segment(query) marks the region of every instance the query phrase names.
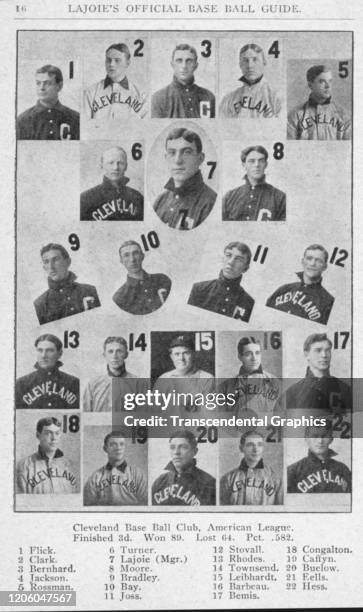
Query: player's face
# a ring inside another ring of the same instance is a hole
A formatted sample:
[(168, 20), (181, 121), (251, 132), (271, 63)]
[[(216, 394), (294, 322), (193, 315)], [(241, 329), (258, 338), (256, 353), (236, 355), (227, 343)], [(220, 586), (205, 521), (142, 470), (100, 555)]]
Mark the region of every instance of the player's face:
[(246, 271), (249, 267), (247, 255), (240, 252), (240, 250), (235, 247), (225, 249), (223, 257), (223, 275), (227, 278), (231, 279), (239, 277), (242, 273)]
[(57, 349), (54, 343), (48, 340), (43, 340), (38, 343), (36, 347), (36, 355), (37, 363), (40, 368), (44, 369), (53, 368), (56, 364), (62, 353), (62, 351)]
[(243, 353), (238, 356), (245, 370), (249, 373), (251, 373), (257, 370), (261, 364), (261, 348), (259, 344), (255, 343), (251, 343), (243, 346)]
[(48, 73), (36, 73), (36, 89), (37, 97), (39, 101), (45, 104), (55, 104), (58, 100), (58, 96), (60, 91), (62, 87), (62, 83), (57, 83), (55, 75), (48, 75)]
[(246, 172), (247, 176), (250, 180), (257, 180), (261, 179), (264, 175), (267, 165), (267, 161), (263, 154), (255, 151), (251, 151), (248, 155), (244, 163), (242, 164)]
[(127, 350), (124, 345), (117, 342), (112, 342), (107, 344), (104, 350), (104, 356), (106, 360), (107, 364), (111, 370), (117, 370), (121, 369), (127, 356)]
[(43, 254), (42, 257), (43, 268), (47, 274), (50, 279), (54, 281), (60, 281), (66, 278), (68, 274), (68, 270), (71, 262), (71, 260), (63, 257), (62, 253), (56, 249), (51, 249)]
[(50, 455), (54, 454), (58, 447), (59, 442), (61, 435), (61, 428), (56, 425), (57, 424), (52, 423), (51, 425), (45, 425), (40, 433), (36, 434), (39, 441), (39, 445), (42, 450), (46, 455)]
[(241, 55), (240, 60), (240, 67), (242, 71), (243, 76), (250, 80), (255, 80), (262, 76), (264, 71), (264, 65), (263, 54), (257, 52), (252, 49), (248, 49)]
[(167, 141), (166, 148), (166, 159), (170, 173), (176, 184), (180, 185), (193, 176), (198, 170), (204, 159), (204, 153), (198, 153), (195, 142), (188, 142), (181, 137), (176, 139)]
[(323, 272), (327, 268), (327, 264), (325, 260), (324, 254), (321, 250), (315, 249), (306, 251), (302, 260), (304, 275), (306, 278), (312, 281), (319, 280)]
[(196, 447), (192, 446), (187, 439), (183, 438), (174, 438), (169, 442), (169, 446), (171, 455), (171, 459), (177, 471), (180, 471), (186, 468), (192, 461), (195, 456), (197, 451)]
[(128, 67), (131, 61), (128, 59), (126, 54), (115, 49), (110, 49), (106, 54), (105, 60), (105, 64), (106, 72), (110, 79), (115, 82), (120, 81), (124, 78)]
[(197, 61), (193, 53), (189, 50), (177, 50), (171, 63), (176, 79), (182, 83), (188, 83), (192, 79), (194, 71), (195, 71), (198, 65)]
[(126, 450), (126, 442), (124, 438), (120, 437), (112, 437), (108, 439), (107, 444), (104, 449), (108, 456), (109, 462), (113, 465), (117, 465), (121, 464), (124, 459)]
[(321, 73), (315, 78), (313, 82), (307, 84), (311, 90), (312, 95), (316, 101), (324, 101), (331, 97), (332, 91), (332, 81), (333, 79), (331, 71)]
[(322, 435), (318, 433), (312, 437), (306, 438), (306, 442), (309, 449), (318, 457), (324, 457), (327, 455), (329, 447), (333, 439), (330, 435)]
[(325, 341), (316, 342), (311, 345), (309, 352), (306, 353), (306, 357), (308, 364), (313, 370), (315, 369), (322, 372), (329, 370), (331, 359), (331, 346), (329, 342), (325, 340)]
[(126, 156), (124, 152), (117, 149), (111, 149), (104, 152), (102, 159), (102, 167), (104, 174), (110, 181), (114, 182), (118, 182), (123, 177), (127, 167), (127, 160)]
[(248, 465), (255, 465), (259, 462), (263, 455), (264, 449), (264, 440), (258, 435), (249, 435), (246, 439), (243, 445), (240, 446), (240, 449), (244, 454), (245, 459)]
[(120, 256), (121, 263), (126, 267), (127, 271), (131, 274), (139, 273), (142, 269), (142, 263), (144, 256), (140, 248), (136, 245), (129, 245), (122, 248)]
[(182, 346), (178, 346), (172, 348), (170, 352), (170, 356), (173, 363), (174, 367), (181, 376), (186, 374), (193, 368), (194, 364), (194, 352), (188, 348)]

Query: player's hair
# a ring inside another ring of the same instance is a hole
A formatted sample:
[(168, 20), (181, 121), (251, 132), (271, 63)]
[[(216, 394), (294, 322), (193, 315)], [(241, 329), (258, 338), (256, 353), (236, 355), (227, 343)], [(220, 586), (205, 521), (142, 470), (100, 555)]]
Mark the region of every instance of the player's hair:
[(36, 431), (37, 433), (41, 433), (43, 428), (46, 426), (52, 425), (53, 424), (60, 428), (62, 427), (62, 424), (60, 420), (55, 417), (45, 417), (40, 419), (37, 423), (36, 427)]
[(252, 336), (245, 336), (240, 339), (238, 343), (237, 348), (238, 355), (242, 355), (244, 347), (250, 344), (256, 344), (261, 345), (261, 340), (257, 339)]
[(55, 76), (55, 79), (56, 83), (63, 83), (63, 78), (62, 71), (57, 67), (53, 65), (49, 64), (47, 64), (38, 69), (37, 69), (35, 74), (39, 74), (46, 73), (50, 76)]
[(61, 253), (63, 258), (66, 259), (70, 259), (70, 257), (68, 251), (61, 245), (57, 243), (50, 243), (42, 247), (42, 248), (40, 252), (41, 257), (47, 252), (51, 250), (57, 250)]
[(323, 252), (325, 260), (325, 263), (327, 263), (329, 256), (328, 252), (322, 245), (318, 244), (312, 244), (307, 247), (304, 252), (304, 257), (308, 250), (319, 250)]
[(262, 146), (260, 145), (256, 145), (254, 146), (250, 146), (246, 148), (241, 151), (241, 160), (244, 164), (249, 154), (253, 151), (260, 153), (263, 155), (266, 161), (268, 160), (268, 153), (266, 149)]
[(169, 132), (166, 138), (165, 144), (166, 148), (168, 143), (171, 140), (175, 140), (179, 138), (183, 138), (185, 140), (190, 143), (195, 143), (196, 147), (197, 153), (202, 153), (202, 142), (200, 137), (197, 133), (190, 130), (186, 128), (175, 128)]
[(246, 440), (249, 436), (256, 435), (260, 436), (263, 441), (265, 439), (263, 434), (260, 432), (254, 429), (250, 429), (252, 430), (248, 430), (241, 435), (240, 441), (240, 445), (243, 446), (245, 445)]
[[(325, 420), (326, 424), (321, 426), (311, 425), (305, 426), (304, 438), (314, 437), (329, 436), (333, 438), (334, 436), (333, 424), (331, 419), (328, 418)], [(315, 435), (311, 436), (313, 432)]]
[(37, 347), (38, 344), (43, 341), (47, 341), (51, 342), (55, 345), (58, 352), (62, 350), (63, 346), (62, 342), (59, 338), (54, 335), (50, 334), (44, 334), (40, 336), (35, 340), (34, 346)]
[(181, 438), (185, 439), (189, 442), (192, 447), (197, 448), (197, 441), (195, 436), (193, 432), (189, 430), (185, 429), (179, 429), (171, 433), (169, 440), (170, 443), (172, 439), (177, 438)]
[(127, 246), (135, 245), (140, 249), (141, 253), (143, 253), (142, 249), (139, 243), (133, 240), (130, 240), (123, 242), (119, 248), (119, 255), (121, 258), (121, 249)]
[(306, 73), (306, 78), (308, 83), (312, 83), (315, 79), (319, 75), (324, 72), (328, 72), (332, 69), (326, 65), (314, 65), (309, 68)]
[(127, 59), (130, 59), (131, 55), (128, 46), (124, 43), (116, 43), (111, 45), (107, 48), (105, 53), (106, 53), (111, 50), (114, 49), (120, 52), (120, 53), (124, 53), (126, 55)]
[(224, 253), (227, 249), (237, 248), (240, 252), (242, 255), (246, 255), (247, 257), (247, 263), (249, 264), (251, 260), (252, 254), (250, 248), (245, 244), (238, 241), (234, 241), (227, 244), (224, 249)]
[(110, 147), (102, 152), (100, 160), (101, 160), (101, 164), (103, 164), (103, 160), (104, 156), (105, 153), (112, 150), (116, 150), (123, 153), (126, 159), (126, 163), (127, 161), (127, 154), (125, 150), (122, 147), (118, 146), (112, 146), (114, 147)]
[(314, 343), (325, 341), (329, 343), (331, 349), (332, 347), (332, 342), (328, 337), (326, 333), (316, 333), (308, 336), (305, 341), (303, 347), (304, 352), (309, 352), (311, 347)]
[(258, 45), (254, 43), (250, 43), (242, 46), (239, 53), (239, 57), (240, 61), (241, 59), (242, 54), (246, 52), (247, 50), (251, 49), (257, 53), (261, 53), (263, 58), (263, 63), (266, 64), (266, 61), (264, 52), (262, 48)]
[(127, 436), (126, 432), (120, 429), (121, 430), (114, 430), (110, 432), (105, 436), (104, 441), (104, 446), (107, 446), (109, 439), (114, 438), (127, 438)]
[(196, 49), (192, 46), (186, 43), (181, 43), (183, 44), (178, 44), (174, 49), (172, 53), (172, 59), (173, 61), (176, 52), (179, 51), (190, 51), (193, 55), (196, 61), (197, 61), (198, 58)]
[(122, 337), (114, 336), (110, 336), (106, 338), (103, 345), (104, 350), (105, 350), (107, 345), (111, 343), (117, 343), (122, 345), (125, 346), (126, 349), (128, 349), (127, 341)]

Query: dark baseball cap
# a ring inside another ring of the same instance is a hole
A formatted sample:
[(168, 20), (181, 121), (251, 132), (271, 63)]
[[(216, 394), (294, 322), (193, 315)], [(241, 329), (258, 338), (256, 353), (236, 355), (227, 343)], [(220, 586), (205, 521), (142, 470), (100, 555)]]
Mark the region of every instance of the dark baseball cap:
[(173, 339), (170, 344), (169, 348), (171, 349), (178, 346), (183, 346), (193, 351), (195, 350), (193, 336), (189, 334), (181, 334)]

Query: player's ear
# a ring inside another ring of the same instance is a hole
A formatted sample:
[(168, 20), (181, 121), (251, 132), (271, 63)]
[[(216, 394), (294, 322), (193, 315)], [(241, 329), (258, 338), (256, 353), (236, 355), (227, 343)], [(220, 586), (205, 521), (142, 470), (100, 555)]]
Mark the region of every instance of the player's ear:
[(200, 152), (199, 156), (200, 162), (201, 165), (204, 162), (205, 158), (205, 154), (204, 152)]

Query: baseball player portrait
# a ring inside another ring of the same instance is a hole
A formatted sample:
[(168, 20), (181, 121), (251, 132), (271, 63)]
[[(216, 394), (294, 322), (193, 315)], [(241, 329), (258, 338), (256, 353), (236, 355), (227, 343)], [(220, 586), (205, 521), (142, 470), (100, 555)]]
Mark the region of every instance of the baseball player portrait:
[(76, 275), (69, 268), (71, 264), (71, 259), (68, 252), (62, 245), (55, 243), (50, 243), (41, 248), (40, 253), (44, 270), (48, 278), (48, 289), (34, 301), (34, 305), (38, 319), (40, 324), (48, 323), (101, 306), (98, 296), (96, 288), (92, 285), (76, 283)]
[(172, 431), (169, 441), (169, 447), (171, 460), (166, 466), (162, 473), (154, 482), (152, 486), (152, 505), (183, 505), (196, 507), (202, 505), (206, 506), (215, 505), (216, 501), (216, 480), (211, 475), (197, 467), (195, 458), (198, 452), (198, 446), (197, 441), (192, 431), (184, 429)]
[(112, 407), (115, 403), (117, 390), (123, 393), (134, 393), (143, 392), (145, 389), (137, 375), (127, 371), (125, 363), (128, 356), (128, 348), (127, 341), (122, 337), (114, 336), (110, 336), (105, 339), (103, 346), (103, 354), (106, 364), (106, 371), (98, 376), (88, 381), (85, 388), (83, 398), (83, 410), (91, 412), (102, 412), (111, 411)]
[(308, 336), (305, 341), (303, 347), (304, 356), (307, 363), (307, 367), (305, 377), (292, 385), (287, 389), (284, 401), (287, 410), (297, 409), (314, 410), (322, 411), (326, 414), (350, 414), (352, 406), (351, 390), (348, 384), (336, 377), (331, 375), (330, 371), (330, 367), (332, 355), (332, 342), (325, 333), (315, 333)]
[(20, 461), (17, 465), (17, 493), (28, 494), (65, 494), (76, 493), (78, 485), (77, 480), (73, 467), (65, 457), (59, 446), (62, 430), (62, 422), (55, 417), (45, 417), (38, 421), (36, 427), (36, 437), (39, 443), (38, 450), (34, 453)]
[(312, 244), (306, 248), (301, 262), (304, 271), (297, 273), (299, 281), (281, 286), (267, 299), (266, 306), (325, 325), (328, 323), (329, 318), (335, 299), (322, 285), (322, 273), (327, 269), (328, 261), (328, 253), (326, 249), (319, 244)]
[(280, 393), (280, 388), (278, 380), (275, 376), (263, 368), (262, 363), (262, 349), (260, 340), (252, 336), (244, 336), (238, 341), (237, 348), (237, 353), (241, 366), (237, 375), (233, 378), (227, 379), (221, 382), (219, 391), (226, 395), (230, 393), (235, 395), (235, 403), (232, 408), (238, 418), (243, 417), (248, 410), (248, 415), (255, 416), (259, 418), (272, 414)]
[(282, 191), (274, 187), (266, 182), (265, 171), (268, 164), (268, 152), (263, 146), (257, 145), (255, 146), (250, 146), (242, 150), (241, 155), (242, 167), (245, 173), (244, 180), (244, 184), (229, 191), (224, 195), (222, 205), (222, 217), (223, 221), (284, 221), (286, 218), (286, 194)]
[(34, 366), (35, 371), (16, 380), (15, 391), (15, 398), (16, 408), (49, 409), (65, 409), (70, 408), (75, 409), (79, 409), (79, 379), (60, 370), (62, 363), (60, 360), (63, 350), (63, 344), (59, 338), (51, 334), (43, 334), (36, 339), (34, 345), (36, 349), (36, 362)]
[(80, 130), (80, 116), (78, 112), (62, 105), (59, 99), (59, 95), (63, 86), (63, 76), (61, 71), (58, 67), (48, 64), (41, 67), (37, 70), (35, 75), (37, 102), (34, 106), (28, 109), (19, 115), (16, 126), (18, 139), (31, 140), (79, 140)]
[(166, 300), (170, 292), (171, 286), (171, 281), (167, 275), (159, 273), (153, 274), (148, 273), (142, 268), (142, 263), (144, 259), (144, 254), (139, 243), (132, 240), (124, 242), (120, 247), (119, 252), (120, 261), (127, 271), (127, 278), (126, 283), (119, 288), (113, 296), (113, 300), (118, 307), (131, 314), (140, 315), (150, 314), (162, 306)]
[(200, 168), (205, 159), (201, 138), (197, 133), (185, 128), (175, 128), (167, 134), (165, 145), (165, 157), (170, 174), (170, 178), (165, 185), (164, 190), (157, 198), (154, 204), (154, 209), (161, 220), (171, 228), (183, 230), (190, 230), (200, 225), (207, 217), (213, 208), (217, 195), (215, 191), (205, 184)]
[(333, 449), (329, 448), (334, 441), (332, 423), (328, 420), (326, 426), (308, 426), (305, 430), (305, 441), (307, 446), (308, 452), (307, 456), (287, 467), (287, 493), (351, 493), (351, 471), (345, 464), (333, 458), (337, 453)]
[(247, 322), (249, 321), (255, 301), (243, 288), (240, 283), (243, 275), (249, 268), (252, 254), (249, 248), (246, 244), (237, 241), (228, 243), (225, 247), (222, 262), (222, 269), (217, 279), (195, 283), (192, 288), (187, 304), (194, 306)]
[(130, 79), (127, 75), (131, 60), (131, 55), (128, 46), (124, 43), (116, 43), (111, 45), (106, 49), (105, 56), (105, 63), (106, 77), (87, 89), (84, 94), (84, 117), (94, 125), (94, 127), (98, 127), (110, 121), (127, 121), (135, 117), (141, 118), (145, 116), (146, 112), (146, 94), (139, 89)]
[(263, 48), (254, 43), (250, 43), (241, 47), (239, 54), (239, 64), (242, 74), (240, 78), (241, 86), (225, 96), (220, 103), (219, 112), (221, 118), (239, 118), (243, 119), (270, 118), (278, 117), (281, 110), (281, 99), (279, 93), (269, 83), (264, 75), (266, 64), (266, 60)]
[(125, 435), (122, 431), (112, 431), (105, 436), (104, 440), (103, 449), (107, 456), (107, 463), (103, 466), (92, 473), (90, 477), (88, 478), (84, 487), (84, 506), (114, 506), (147, 505), (147, 478), (140, 468), (131, 464), (127, 460), (127, 443)]
[(332, 69), (328, 66), (320, 64), (311, 66), (307, 71), (306, 76), (307, 85), (309, 90), (309, 96), (307, 101), (297, 106), (288, 113), (287, 132), (288, 139), (303, 140), (350, 140), (351, 136), (351, 120), (346, 110), (332, 99), (333, 81)]
[(143, 220), (143, 207), (144, 203), (143, 196), (140, 192), (128, 186), (129, 179), (125, 174), (128, 165), (127, 154), (123, 147), (116, 146), (103, 151), (100, 161), (100, 166), (103, 176), (102, 183), (81, 193), (80, 201), (81, 211), (80, 217), (82, 221), (86, 220), (95, 221), (131, 221), (133, 220), (138, 221)]
[(200, 87), (195, 83), (194, 74), (198, 67), (198, 56), (195, 48), (188, 44), (177, 44), (172, 53), (171, 64), (173, 71), (173, 80), (169, 85), (153, 94), (152, 98), (151, 113), (151, 118), (215, 118), (215, 95), (207, 89)]
[(240, 440), (239, 449), (243, 456), (239, 466), (229, 471), (223, 475), (220, 481), (220, 505), (281, 505), (283, 502), (283, 495), (282, 480), (269, 465), (265, 462), (263, 457), (265, 448), (264, 435), (256, 430), (248, 430), (241, 436)]

